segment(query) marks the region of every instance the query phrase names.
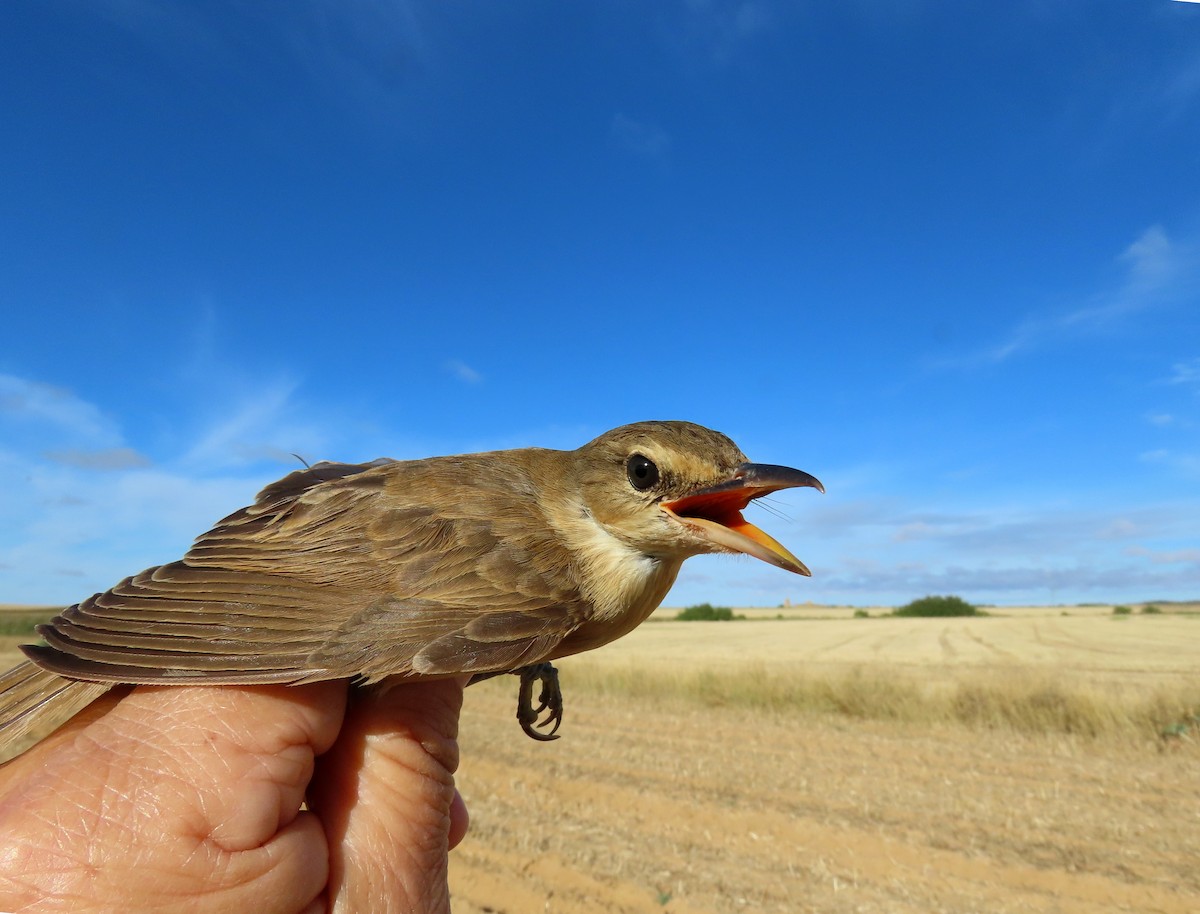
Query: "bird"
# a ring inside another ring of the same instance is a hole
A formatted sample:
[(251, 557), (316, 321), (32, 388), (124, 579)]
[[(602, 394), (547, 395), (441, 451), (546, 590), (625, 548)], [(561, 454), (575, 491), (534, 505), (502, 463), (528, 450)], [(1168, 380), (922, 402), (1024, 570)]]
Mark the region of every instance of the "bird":
[(28, 659), (0, 677), (0, 759), (18, 754), (117, 685), (289, 685), (344, 678), (362, 686), (470, 675), (472, 682), (509, 672), (521, 676), (517, 717), (525, 733), (539, 740), (556, 738), (564, 704), (553, 660), (597, 648), (630, 632), (660, 606), (686, 558), (705, 553), (743, 553), (800, 576), (811, 574), (803, 562), (741, 514), (753, 499), (795, 486), (825, 490), (815, 476), (787, 466), (751, 463), (728, 436), (688, 421), (644, 421), (615, 428), (574, 450), (528, 448), (411, 460), (314, 463), (264, 487), (252, 504), (230, 514), (196, 539), (182, 559), (147, 569), (66, 609), (36, 629), (43, 643), (21, 647)]

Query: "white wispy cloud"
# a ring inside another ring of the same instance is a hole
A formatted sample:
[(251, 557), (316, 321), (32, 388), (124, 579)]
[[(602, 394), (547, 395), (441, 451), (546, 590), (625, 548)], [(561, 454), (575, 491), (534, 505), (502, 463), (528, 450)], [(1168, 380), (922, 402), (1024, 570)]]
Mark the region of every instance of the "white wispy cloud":
[(433, 59), (430, 40), (422, 23), (423, 5), (405, 0), (362, 0), (352, 3), (330, 3), (323, 0), (300, 0), (269, 8), (249, 4), (231, 7), (216, 5), (165, 3), (154, 0), (97, 0), (86, 9), (135, 38), (169, 70), (184, 73), (189, 80), (241, 78), (265, 59), (294, 72), (313, 98), (358, 115), (374, 126), (402, 124), (393, 119), (415, 83), (420, 81)]
[(8, 567), (0, 572), (0, 601), (47, 603), (73, 602), (114, 584), (123, 577), (149, 566), (175, 560), (187, 549), (193, 538), (227, 513), (251, 501), (256, 491), (270, 478), (226, 475), (210, 478), (146, 467), (98, 473), (73, 466), (20, 463), (24, 478), (18, 498), (1, 506), (0, 563)]
[(917, 505), (895, 498), (864, 495), (849, 501), (838, 498), (807, 508), (796, 526), (771, 530), (809, 565), (815, 576), (804, 583), (805, 600), (893, 604), (929, 593), (958, 593), (970, 599), (1001, 603), (1039, 602), (1090, 598), (1132, 600), (1183, 594), (1200, 589), (1200, 566), (1182, 561), (1194, 544), (1200, 503), (1195, 498), (1123, 503), (1098, 495), (1051, 507), (1043, 501), (997, 503), (960, 496), (942, 503)]
[(219, 403), (220, 408), (196, 434), (194, 442), (179, 459), (180, 465), (210, 472), (222, 468), (251, 465), (262, 462), (295, 463), (294, 454), (324, 455), (328, 436), (304, 415), (305, 408), (296, 402), (297, 380), (281, 378), (230, 391)]
[(724, 65), (744, 52), (751, 39), (770, 28), (777, 21), (780, 11), (778, 5), (764, 0), (687, 0), (683, 8), (683, 20), (677, 32), (686, 52), (693, 57), (698, 54), (712, 63)]
[(916, 510), (896, 501), (877, 500), (813, 508), (806, 514), (807, 537), (812, 538), (814, 530), (822, 542), (870, 542), (893, 545), (886, 551), (899, 555), (904, 551), (899, 546), (928, 547), (947, 555), (951, 550), (965, 550), (992, 557), (1057, 553), (1067, 544), (1127, 539), (1155, 532), (1162, 535), (1182, 535), (1191, 527), (1193, 516), (1189, 507), (1142, 506), (1121, 510), (1066, 508), (1052, 510), (1042, 506), (1000, 505)]
[(1144, 557), (1157, 564), (1193, 564), (1200, 567), (1200, 549), (1194, 548), (1167, 550), (1156, 550), (1141, 546), (1131, 546), (1125, 551), (1129, 556)]
[(7, 375), (0, 379), (0, 477), (10, 480), (0, 507), (0, 601), (56, 602), (77, 600), (147, 566), (179, 558), (193, 538), (225, 514), (251, 501), (260, 486), (281, 475), (280, 462), (295, 464), (292, 450), (324, 458), (325, 436), (309, 417), (313, 405), (298, 401), (295, 382), (242, 380), (227, 390), (204, 387), (175, 413), (167, 441), (156, 441), (155, 461), (121, 436), (122, 423), (133, 429), (149, 425), (142, 416), (112, 417), (78, 393), (42, 381)]
[(469, 384), (476, 384), (481, 383), (483, 379), (483, 375), (471, 366), (458, 359), (450, 359), (445, 362), (443, 367), (453, 376), (462, 382)]
[(332, 4), (317, 0), (298, 3), (285, 24), (286, 47), (307, 73), (313, 88), (332, 104), (349, 106), (373, 118), (395, 116), (417, 83), (422, 82), (434, 59), (431, 42), (422, 21), (423, 5), (405, 0), (370, 0), (348, 4)]
[(151, 462), (147, 457), (128, 447), (89, 449), (74, 448), (46, 451), (43, 455), (50, 461), (83, 469), (92, 469), (109, 471), (135, 468), (149, 466)]
[(1200, 292), (1200, 243), (1194, 240), (1182, 241), (1172, 240), (1161, 226), (1155, 224), (1143, 231), (1116, 259), (1125, 266), (1125, 276), (1114, 289), (1092, 295), (1081, 307), (1057, 313), (1030, 316), (1015, 326), (1002, 339), (966, 356), (941, 361), (939, 367), (971, 367), (1002, 362), (1040, 347), (1094, 333), (1108, 331), (1130, 318), (1149, 309), (1173, 303)]
[[(1172, 594), (1193, 592), (1200, 587), (1200, 566), (1185, 564), (1167, 567), (1147, 561), (1102, 567), (1073, 564), (1054, 566), (1032, 562), (988, 567), (961, 565), (938, 567), (923, 564), (853, 567), (837, 569), (818, 585), (821, 591), (847, 596), (864, 595), (908, 594), (913, 598), (928, 594), (949, 593), (962, 595), (973, 601), (1015, 604), (1071, 601), (1086, 598), (1109, 600), (1154, 599)], [(889, 605), (900, 601), (879, 599)]]
[(39, 381), (0, 373), (0, 417), (10, 422), (39, 426), (50, 425), (60, 432), (74, 435), (93, 443), (118, 444), (122, 439), (116, 422), (95, 405), (85, 400), (69, 389)]
[(669, 135), (661, 128), (656, 125), (634, 119), (619, 112), (613, 117), (610, 127), (610, 140), (618, 149), (637, 156), (660, 162), (665, 161), (670, 151), (671, 143)]
[(1184, 44), (1179, 49), (1179, 54), (1172, 59), (1163, 61), (1160, 80), (1161, 88), (1156, 101), (1164, 107), (1168, 118), (1177, 119), (1188, 115), (1200, 98), (1200, 58), (1193, 43), (1192, 48)]
[(1167, 448), (1159, 448), (1141, 453), (1139, 457), (1143, 462), (1163, 466), (1176, 473), (1189, 478), (1200, 478), (1200, 453), (1184, 452)]
[(1188, 386), (1200, 393), (1200, 358), (1195, 358), (1188, 361), (1177, 363), (1172, 366), (1172, 374), (1167, 380), (1167, 384)]

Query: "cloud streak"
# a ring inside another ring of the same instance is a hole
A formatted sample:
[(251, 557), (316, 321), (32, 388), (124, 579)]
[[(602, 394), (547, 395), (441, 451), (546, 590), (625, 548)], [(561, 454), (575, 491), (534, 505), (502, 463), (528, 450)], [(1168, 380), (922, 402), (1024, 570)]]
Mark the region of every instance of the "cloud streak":
[(121, 437), (116, 423), (93, 404), (84, 400), (67, 388), (0, 373), (0, 418), (12, 422), (37, 426), (52, 426), (57, 432), (75, 435), (92, 442), (118, 443)]
[(811, 600), (831, 602), (893, 604), (931, 593), (958, 593), (970, 599), (1001, 603), (1068, 602), (1091, 598), (1129, 600), (1200, 592), (1200, 563), (1195, 562), (1195, 517), (1200, 515), (1200, 501), (1193, 499), (1122, 505), (1107, 499), (1087, 499), (1081, 504), (1106, 503), (1108, 508), (1007, 504), (1000, 507), (957, 496), (954, 503), (916, 508), (900, 500), (869, 498), (811, 509), (793, 531), (778, 531), (782, 540), (795, 546), (815, 574), (804, 586)]
[(962, 368), (1001, 363), (1039, 348), (1094, 333), (1107, 331), (1135, 315), (1150, 309), (1164, 306), (1200, 292), (1200, 243), (1173, 241), (1161, 226), (1155, 225), (1148, 228), (1117, 257), (1117, 262), (1125, 266), (1126, 276), (1116, 289), (1095, 295), (1083, 306), (1064, 313), (1029, 317), (1012, 329), (1005, 338), (970, 355), (941, 362), (940, 366)]
[(948, 593), (963, 595), (969, 600), (1006, 603), (1013, 605), (1049, 602), (1078, 602), (1082, 599), (1123, 600), (1155, 599), (1200, 590), (1200, 565), (1186, 565), (1168, 570), (1130, 563), (1103, 568), (1081, 565), (1050, 567), (1030, 563), (991, 567), (953, 566), (934, 568), (923, 565), (860, 567), (835, 570), (817, 585), (824, 592), (849, 597), (848, 602), (862, 601), (863, 596), (879, 595), (878, 602), (890, 605), (896, 601), (885, 596), (905, 592), (913, 598), (929, 594)]
[(662, 163), (666, 161), (671, 149), (671, 141), (669, 135), (661, 128), (656, 125), (636, 120), (619, 112), (614, 117), (610, 126), (610, 140), (618, 149), (639, 157)]
[(1173, 385), (1182, 385), (1190, 388), (1195, 392), (1200, 393), (1200, 358), (1195, 358), (1185, 362), (1176, 363), (1173, 367), (1171, 376), (1167, 379), (1167, 383)]
[(467, 384), (480, 384), (483, 380), (483, 375), (475, 369), (461, 360), (455, 359), (449, 359), (444, 364), (445, 370), (458, 380)]
[(290, 70), (312, 95), (330, 106), (349, 111), (373, 126), (398, 123), (393, 119), (408, 100), (408, 93), (433, 60), (430, 40), (422, 24), (419, 5), (405, 0), (363, 0), (355, 3), (333, 4), (319, 0), (299, 0), (267, 10), (250, 5), (233, 10), (220, 6), (168, 4), (146, 0), (98, 0), (91, 8), (95, 15), (132, 36), (168, 69), (186, 71), (189, 79), (222, 81), (230, 78), (252, 87), (246, 76), (268, 61), (279, 69)]
[(780, 10), (775, 5), (764, 0), (688, 0), (684, 5), (680, 31), (685, 48), (692, 56), (699, 54), (711, 64), (725, 65), (744, 52), (753, 39), (773, 26)]
[(1143, 462), (1164, 466), (1181, 475), (1190, 478), (1200, 478), (1200, 454), (1183, 453), (1165, 448), (1161, 448), (1143, 452), (1139, 456)]
[[(229, 390), (196, 389), (193, 401), (174, 413), (171, 447), (121, 442), (118, 421), (70, 390), (7, 375), (0, 412), (0, 477), (20, 481), (0, 503), (0, 567), (0, 601), (58, 602), (76, 600), (146, 566), (177, 558), (195, 536), (224, 514), (250, 501), (259, 487), (283, 474), (295, 451), (311, 459), (329, 456), (364, 459), (384, 453), (405, 457), (450, 452), (431, 442), (398, 455), (394, 440), (376, 453), (346, 454), (346, 445), (361, 449), (385, 442), (363, 440), (359, 420), (343, 411), (322, 414), (295, 379), (241, 379)], [(1156, 598), (1200, 590), (1194, 556), (1196, 499), (1122, 506), (1111, 499), (1079, 495), (1081, 508), (987, 501), (984, 495), (961, 494), (918, 504), (888, 492), (889, 480), (861, 472), (846, 475), (829, 500), (801, 502), (768, 528), (813, 568), (815, 578), (801, 582), (751, 562), (719, 557), (690, 562), (673, 602), (779, 603), (782, 599), (892, 604), (930, 592), (946, 591), (989, 602)], [(41, 438), (12, 440), (4, 431), (24, 422), (55, 433), (52, 448)], [(511, 442), (485, 438), (470, 442), (473, 449), (548, 442), (541, 433)], [(1144, 461), (1166, 463), (1180, 456), (1166, 451), (1146, 454)], [(1179, 384), (1191, 383), (1192, 363), (1180, 363)], [(188, 422), (189, 408), (204, 410), (205, 421)], [(479, 374), (461, 361), (464, 384)], [(149, 422), (118, 417), (144, 431)], [(213, 376), (229, 377), (214, 364)]]
[(221, 417), (201, 432), (195, 442), (179, 459), (183, 465), (213, 469), (267, 461), (279, 463), (294, 460), (290, 455), (300, 452), (319, 453), (323, 444), (323, 436), (309, 424), (293, 420), (294, 394), (298, 385), (294, 380), (282, 379), (256, 386), (253, 390), (232, 395), (222, 406)]
[(141, 448), (124, 443), (117, 420), (73, 391), (32, 379), (0, 374), (0, 476), (12, 482), (0, 504), (0, 601), (69, 602), (83, 597), (149, 565), (177, 558), (195, 537), (225, 513), (249, 502), (260, 487), (280, 475), (279, 461), (295, 462), (289, 451), (307, 449), (322, 456), (323, 437), (295, 415), (305, 412), (296, 401), (294, 382), (247, 384), (247, 389), (221, 394), (207, 387), (197, 401), (217, 416), (186, 435), (188, 409), (180, 409), (172, 419), (177, 432), (190, 440), (181, 448), (169, 449), (154, 462)]
[(122, 470), (150, 466), (151, 460), (129, 447), (120, 447), (91, 450), (75, 448), (45, 452), (44, 456), (53, 462), (73, 467), (106, 471)]

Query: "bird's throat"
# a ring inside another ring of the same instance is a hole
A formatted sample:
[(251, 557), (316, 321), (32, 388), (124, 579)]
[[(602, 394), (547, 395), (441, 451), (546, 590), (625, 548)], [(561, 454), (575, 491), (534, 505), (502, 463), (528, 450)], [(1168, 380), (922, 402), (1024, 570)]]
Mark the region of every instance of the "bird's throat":
[(550, 520), (573, 555), (580, 579), (580, 588), (593, 609), (588, 624), (582, 627), (563, 644), (568, 650), (555, 654), (575, 653), (605, 644), (633, 630), (658, 607), (674, 583), (683, 559), (666, 556), (651, 556), (635, 548), (608, 530), (580, 505), (575, 505)]

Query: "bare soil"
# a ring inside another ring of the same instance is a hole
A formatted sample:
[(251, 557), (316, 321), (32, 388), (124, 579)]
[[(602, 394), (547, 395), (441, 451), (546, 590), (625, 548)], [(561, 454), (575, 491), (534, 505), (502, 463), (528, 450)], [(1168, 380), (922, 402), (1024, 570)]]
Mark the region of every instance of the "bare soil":
[(1196, 788), (1200, 748), (1194, 742), (1119, 744), (1049, 736), (1039, 737), (795, 715), (768, 719), (725, 708), (665, 708), (651, 696), (618, 701), (572, 690), (566, 673), (567, 712), (560, 741), (541, 745), (523, 736), (514, 720), (515, 680), (494, 681), (470, 688), (462, 723), (463, 763), (457, 780), (472, 815), (471, 833), (451, 857), (451, 884), (456, 914), (703, 912), (913, 912), (1158, 912), (1180, 914), (1200, 912), (1200, 792)]

